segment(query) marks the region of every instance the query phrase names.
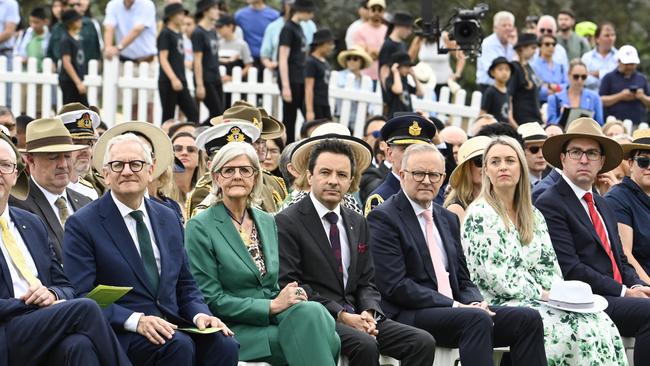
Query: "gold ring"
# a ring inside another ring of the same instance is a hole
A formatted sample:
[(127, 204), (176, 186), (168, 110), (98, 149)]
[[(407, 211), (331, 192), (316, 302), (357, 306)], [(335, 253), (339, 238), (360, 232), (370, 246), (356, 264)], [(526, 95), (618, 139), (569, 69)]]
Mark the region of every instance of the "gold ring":
[(303, 290), (300, 288), (299, 288), (295, 291), (295, 295), (297, 296), (301, 296), (303, 294)]

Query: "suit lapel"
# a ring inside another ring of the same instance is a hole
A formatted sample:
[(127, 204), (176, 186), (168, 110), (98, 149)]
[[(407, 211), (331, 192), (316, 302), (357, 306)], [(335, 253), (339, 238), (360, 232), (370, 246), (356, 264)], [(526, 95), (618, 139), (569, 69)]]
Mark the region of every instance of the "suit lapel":
[(39, 187), (35, 184), (30, 177), (30, 194), (33, 199), (35, 203), (38, 207), (42, 214), (41, 217), (45, 218), (45, 220), (51, 229), (55, 234), (57, 238), (58, 243), (62, 243), (63, 239), (63, 228), (52, 207)]
[(417, 249), (420, 253), (426, 271), (432, 281), (437, 284), (437, 281), (432, 260), (425, 236), (422, 232), (422, 229), (410, 203), (403, 191), (398, 192), (398, 208), (400, 211), (400, 218), (413, 237)]
[(304, 228), (314, 240), (326, 259), (335, 275), (342, 290), (344, 290), (342, 273), (338, 271), (339, 264), (337, 263), (332, 251), (328, 236), (323, 226), (322, 221), (317, 212), (308, 194), (305, 198), (298, 203), (299, 209), (303, 214), (300, 219)]
[(130, 234), (122, 217), (120, 212), (114, 202), (111, 194), (106, 194), (101, 199), (101, 209), (100, 214), (103, 219), (101, 223), (105, 231), (111, 238), (113, 243), (129, 265), (133, 270), (135, 274), (150, 294), (155, 297), (155, 293), (152, 288), (145, 272), (144, 266), (140, 256), (136, 248), (136, 244)]
[[(7, 290), (8, 296), (12, 298), (15, 296), (13, 288), (13, 284), (10, 272), (7, 264), (6, 259), (0, 250), (0, 269), (3, 280)], [(2, 295), (2, 291), (0, 291), (0, 295)]]
[[(17, 219), (14, 209), (10, 209), (9, 213), (13, 222), (20, 234), (23, 241), (27, 247), (38, 273), (38, 277), (45, 286), (48, 281), (43, 281), (48, 275), (51, 262), (51, 258), (40, 255), (39, 250), (33, 246), (36, 246), (37, 241), (33, 234), (30, 227), (29, 227), (22, 223), (26, 220)], [(42, 245), (42, 242), (37, 244)]]
[(72, 206), (73, 212), (77, 212), (81, 207), (81, 204), (79, 199), (77, 195), (73, 190), (69, 189), (66, 188), (66, 193), (67, 199), (71, 206)]
[(356, 224), (356, 219), (341, 206), (340, 210), (346, 232), (350, 256), (350, 261), (348, 271), (348, 282), (345, 288), (355, 288), (353, 281), (356, 282), (356, 273), (358, 272), (357, 268), (358, 254), (358, 247), (360, 234), (358, 231), (361, 226)]
[[(152, 226), (152, 230), (154, 234), (155, 245), (157, 246), (160, 254), (160, 283), (171, 283), (175, 281), (174, 279), (166, 279), (164, 274), (171, 274), (176, 272), (166, 268), (169, 264), (170, 260), (169, 255), (169, 249), (166, 238), (162, 233), (162, 228), (165, 224), (162, 219), (162, 215), (158, 214), (158, 210), (153, 206), (147, 198), (144, 198), (148, 216)], [(161, 286), (159, 286), (158, 291), (160, 291)]]
[(257, 278), (261, 283), (261, 275), (258, 269), (246, 248), (241, 238), (224, 207), (223, 202), (211, 208), (214, 219), (219, 223), (215, 226), (222, 234), (226, 240), (227, 243), (240, 259)]

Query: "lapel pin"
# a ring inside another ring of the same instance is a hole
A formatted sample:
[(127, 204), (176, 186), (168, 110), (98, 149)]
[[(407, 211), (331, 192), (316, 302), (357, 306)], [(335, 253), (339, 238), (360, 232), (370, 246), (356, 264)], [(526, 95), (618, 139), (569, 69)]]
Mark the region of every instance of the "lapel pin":
[(26, 226), (24, 225), (21, 226), (23, 227), (21, 228), (26, 229)]

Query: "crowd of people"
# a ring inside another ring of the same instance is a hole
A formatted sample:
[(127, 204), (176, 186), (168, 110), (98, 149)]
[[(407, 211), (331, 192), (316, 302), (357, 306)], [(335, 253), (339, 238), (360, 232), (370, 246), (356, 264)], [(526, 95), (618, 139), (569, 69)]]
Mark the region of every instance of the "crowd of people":
[[(503, 365), (628, 365), (623, 337), (635, 337), (634, 363), (641, 366), (650, 356), (650, 250), (646, 250), (650, 212), (650, 129), (627, 130), (622, 120), (645, 121), (648, 82), (636, 69), (641, 60), (632, 45), (616, 48), (613, 24), (576, 26), (572, 11), (527, 20), (526, 29), (517, 34), (513, 15), (502, 10), (494, 15), (494, 33), (485, 38), (477, 66), (477, 86), (484, 92), (482, 111), (467, 130), (412, 108), (411, 95), (422, 95), (424, 87), (452, 87), (462, 76), (466, 59), (461, 50), (438, 54), (438, 46), (456, 47), (447, 33), (439, 40), (413, 38), (414, 16), (397, 10), (386, 23), (385, 0), (365, 0), (345, 37), (346, 47), (335, 59), (345, 71), (343, 83), (368, 76), (383, 90), (384, 110), (367, 118), (360, 138), (335, 119), (339, 105), (329, 105), (328, 84), (336, 38), (330, 30), (317, 28), (312, 19), (317, 10), (311, 0), (284, 1), (282, 13), (257, 0), (230, 15), (220, 0), (200, 0), (191, 16), (181, 2), (169, 1), (158, 25), (151, 0), (110, 0), (102, 28), (87, 10), (89, 1), (55, 1), (51, 8), (55, 24), (45, 27), (50, 15), (41, 7), (31, 12), (29, 27), (13, 40), (2, 36), (16, 31), (17, 3), (3, 0), (4, 30), (0, 35), (0, 54), (21, 57), (50, 57), (49, 50), (59, 52), (64, 106), (52, 117), (14, 116), (9, 107), (0, 107), (0, 319), (0, 364), (133, 365), (236, 365), (240, 361), (295, 365), (335, 366), (342, 355), (354, 366), (379, 365), (380, 354), (393, 357), (406, 366), (432, 365), (437, 347), (458, 348), (462, 365), (493, 365), (493, 348), (509, 347)], [(87, 103), (82, 79), (88, 57), (118, 57), (123, 61), (160, 62), (159, 90), (164, 111), (163, 123), (102, 121), (101, 110)], [(283, 120), (258, 105), (225, 98), (220, 67), (253, 66), (276, 70), (284, 105)], [(98, 303), (86, 297), (101, 285), (127, 288), (121, 297)], [(188, 67), (195, 71), (196, 95), (189, 94), (185, 72)], [(199, 122), (197, 98), (209, 107), (209, 119)], [(294, 123), (299, 109), (307, 119), (298, 132)], [(426, 81), (417, 60), (430, 64)], [(187, 121), (173, 120), (178, 105)]]

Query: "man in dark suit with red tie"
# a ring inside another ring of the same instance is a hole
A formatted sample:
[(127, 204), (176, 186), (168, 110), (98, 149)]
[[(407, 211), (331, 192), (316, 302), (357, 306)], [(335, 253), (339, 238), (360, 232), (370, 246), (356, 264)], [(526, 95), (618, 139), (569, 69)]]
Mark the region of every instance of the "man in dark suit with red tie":
[(381, 298), (374, 284), (374, 269), (368, 241), (367, 223), (362, 216), (340, 205), (358, 171), (367, 167), (371, 158), (369, 147), (363, 141), (357, 144), (352, 137), (324, 135), (306, 140), (297, 146), (292, 159), (293, 166), (299, 170), (307, 164), (298, 162), (308, 155), (308, 177), (312, 192), (307, 197), (276, 215), (279, 239), (280, 281), (282, 285), (295, 281), (306, 291), (309, 299), (323, 304), (337, 321), (336, 330), (341, 339), (342, 354), (348, 357), (351, 366), (378, 366), (380, 353), (399, 359), (404, 366), (432, 365), (435, 348), (434, 338), (425, 331), (386, 319), (380, 304)]
[(445, 172), (444, 156), (432, 145), (423, 144), (407, 147), (402, 161), (400, 175), (401, 190), (376, 208), (367, 216), (370, 229), (370, 242), (376, 268), (376, 283), (382, 295), (382, 304), (388, 318), (426, 330), (434, 336), (438, 345), (451, 348), (459, 348), (461, 363), (465, 365), (491, 366), (493, 347), (509, 346), (513, 365), (546, 365), (542, 319), (536, 310), (517, 307), (488, 307), (477, 287), (470, 278), (460, 241), (459, 221), (456, 215), (433, 203), (444, 180)]
[(580, 118), (571, 123), (566, 134), (552, 137), (545, 142), (543, 149), (545, 159), (554, 166), (562, 167), (563, 175), (558, 181), (538, 198), (535, 204), (545, 217), (556, 254), (565, 279), (582, 281), (590, 284), (594, 293), (605, 296), (610, 304), (605, 311), (617, 326), (622, 336), (636, 338), (634, 354), (635, 364), (640, 365), (650, 360), (650, 287), (638, 278), (633, 267), (629, 264), (623, 251), (617, 227), (616, 216), (605, 200), (594, 191), (593, 186), (599, 174), (612, 170), (620, 164), (623, 154), (621, 146), (615, 141), (604, 136), (598, 124), (590, 118)]

